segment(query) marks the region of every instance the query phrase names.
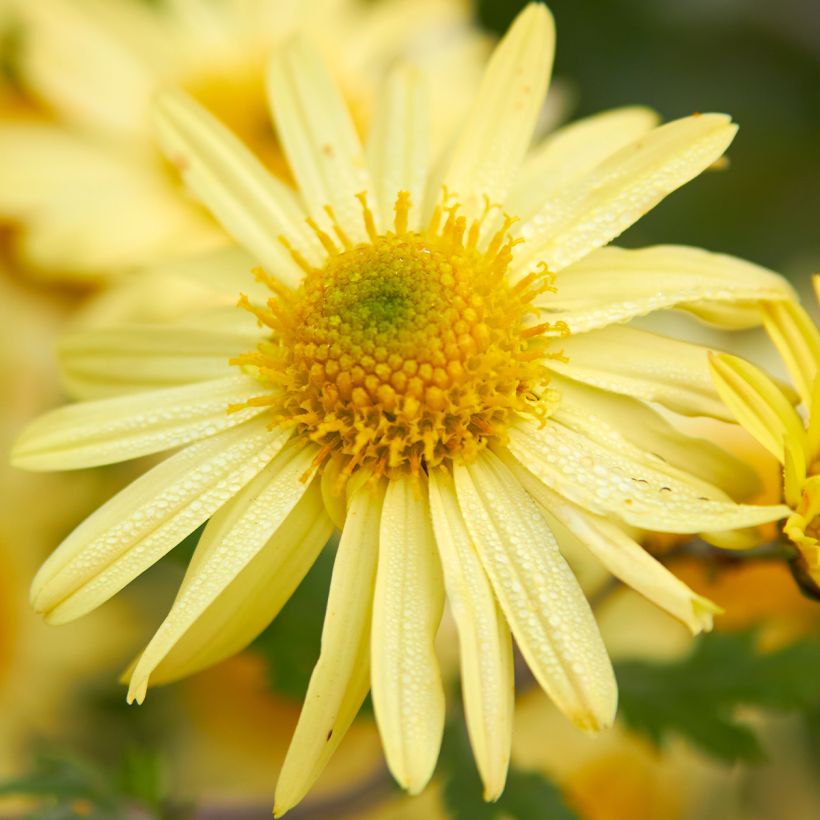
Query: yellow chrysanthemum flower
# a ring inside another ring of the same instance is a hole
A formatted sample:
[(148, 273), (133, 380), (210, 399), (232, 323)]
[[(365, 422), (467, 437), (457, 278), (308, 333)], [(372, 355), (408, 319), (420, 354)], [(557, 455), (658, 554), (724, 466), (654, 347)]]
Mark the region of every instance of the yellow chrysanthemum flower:
[(463, 689), (470, 736), (488, 800), (502, 792), (509, 758), (513, 695), (512, 635), (540, 685), (578, 726), (593, 730), (610, 725), (616, 706), (616, 682), (591, 610), (560, 550), (589, 549), (613, 573), (696, 631), (711, 626), (712, 605), (686, 587), (622, 531), (619, 522), (650, 530), (690, 532), (732, 529), (780, 518), (786, 508), (736, 505), (719, 485), (727, 484), (725, 457), (711, 443), (679, 435), (646, 401), (691, 414), (726, 414), (710, 381), (705, 349), (616, 324), (657, 309), (676, 307), (735, 327), (759, 321), (756, 301), (792, 298), (781, 277), (745, 262), (691, 248), (659, 247), (633, 251), (602, 247), (663, 198), (721, 157), (736, 129), (723, 114), (696, 115), (654, 129), (653, 115), (635, 108), (595, 117), (557, 133), (524, 160), (548, 84), (554, 44), (553, 18), (542, 4), (523, 10), (493, 56), (458, 138), (438, 160), (430, 156), (428, 110), (422, 76), (402, 66), (390, 75), (364, 151), (332, 77), (303, 38), (278, 51), (267, 74), (274, 119), (300, 195), (269, 175), (241, 142), (184, 93), (168, 93), (158, 102), (157, 121), (161, 143), (191, 189), (260, 264), (256, 285), (235, 267), (215, 276), (246, 292), (240, 311), (151, 328), (118, 328), (73, 338), (68, 369), (98, 387), (106, 373), (113, 396), (56, 410), (33, 423), (16, 444), (15, 462), (30, 469), (71, 469), (122, 460), (186, 445), (109, 502), (66, 539), (34, 579), (33, 605), (55, 624), (77, 618), (109, 598), (208, 520), (172, 610), (130, 672), (129, 700), (143, 701), (148, 685), (190, 674), (246, 646), (274, 618), (337, 526), (340, 531), (319, 659), (276, 791), (279, 814), (300, 801), (343, 737), (369, 690), (392, 774), (410, 792), (421, 791), (434, 769), (444, 723), (444, 693), (433, 645), (446, 595), (459, 631)]
[(183, 87), (240, 135), (275, 173), (287, 177), (287, 167), (269, 117), (265, 96), (264, 67), (272, 48), (304, 26), (314, 32), (332, 63), (361, 125), (369, 121), (375, 80), (399, 57), (411, 55), (428, 70), (448, 74), (447, 94), (434, 95), (442, 138), (463, 111), (458, 101), (470, 97), (488, 49), (488, 37), (471, 24), (472, 6), (464, 0), (311, 0), (167, 0), (161, 3), (117, 0), (10, 0), (7, 17), (9, 55), (19, 83), (32, 105), (0, 126), (0, 217), (20, 227), (17, 244), (22, 262), (44, 275), (92, 281), (170, 255), (225, 243), (225, 237), (208, 215), (187, 197), (152, 144), (149, 110), (156, 92), (165, 87)]
[(820, 332), (811, 318), (801, 306), (792, 302), (778, 302), (763, 306), (766, 330), (785, 363), (806, 413), (804, 420), (797, 412), (790, 397), (757, 367), (742, 359), (726, 354), (711, 356), (711, 369), (720, 395), (742, 426), (784, 466), (783, 498), (792, 511), (783, 530), (799, 551), (796, 569), (815, 589), (820, 587), (820, 432), (820, 414), (816, 410), (820, 396)]

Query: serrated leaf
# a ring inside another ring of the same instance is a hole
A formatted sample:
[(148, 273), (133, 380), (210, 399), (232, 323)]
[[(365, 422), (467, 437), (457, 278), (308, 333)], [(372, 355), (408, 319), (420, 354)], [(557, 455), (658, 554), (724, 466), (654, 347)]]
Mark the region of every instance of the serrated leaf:
[(482, 798), (482, 784), (474, 762), (464, 721), (460, 717), (451, 719), (446, 726), (439, 764), (439, 773), (443, 781), (443, 800), (449, 816), (455, 820), (494, 820), (498, 818), (514, 818), (518, 820), (578, 820), (578, 815), (567, 806), (559, 789), (540, 772), (526, 771), (511, 767), (508, 775), (506, 788), (496, 803), (485, 803)]
[(760, 651), (755, 633), (736, 633), (714, 633), (700, 637), (688, 657), (671, 662), (624, 661), (615, 665), (620, 693), (620, 716), (630, 726), (660, 744), (671, 734), (682, 735), (702, 750), (724, 761), (761, 761), (765, 754), (753, 730), (736, 718), (737, 707), (754, 706), (785, 711), (807, 710), (820, 704), (820, 689), (816, 682), (820, 673), (820, 642), (808, 638), (771, 652)]

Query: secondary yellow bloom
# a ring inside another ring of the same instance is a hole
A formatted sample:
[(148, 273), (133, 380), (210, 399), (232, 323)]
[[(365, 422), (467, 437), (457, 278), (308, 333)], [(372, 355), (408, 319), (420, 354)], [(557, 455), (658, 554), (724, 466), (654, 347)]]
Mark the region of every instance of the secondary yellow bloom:
[(813, 321), (801, 306), (790, 301), (764, 305), (765, 327), (788, 369), (805, 411), (805, 420), (797, 413), (789, 396), (757, 367), (737, 357), (724, 354), (711, 357), (711, 367), (718, 391), (737, 419), (759, 443), (777, 458), (784, 468), (783, 498), (792, 511), (783, 530), (799, 551), (798, 570), (808, 575), (815, 585), (820, 585), (820, 468), (820, 413), (816, 410), (820, 396), (820, 384), (817, 377), (820, 370), (820, 333)]
[(316, 35), (342, 81), (345, 96), (362, 125), (369, 120), (375, 81), (397, 57), (411, 55), (427, 68), (448, 74), (447, 94), (434, 95), (442, 137), (464, 109), (458, 104), (478, 78), (489, 40), (471, 22), (471, 6), (461, 0), (383, 0), (376, 5), (364, 0), (169, 0), (158, 4), (132, 0), (10, 0), (7, 17), (17, 16), (8, 60), (33, 106), (0, 126), (0, 217), (21, 227), (17, 242), (21, 260), (44, 275), (94, 280), (169, 255), (217, 245), (226, 240), (216, 224), (183, 191), (152, 143), (149, 111), (157, 90), (171, 86), (184, 88), (237, 132), (276, 174), (287, 176), (287, 167), (271, 124), (264, 90), (265, 64), (272, 48), (306, 25)]
[(729, 257), (676, 246), (631, 251), (603, 246), (668, 194), (717, 160), (736, 132), (724, 114), (697, 115), (656, 128), (653, 115), (639, 108), (611, 112), (561, 130), (524, 159), (549, 81), (554, 42), (553, 20), (544, 5), (524, 9), (494, 54), (458, 138), (441, 158), (431, 157), (427, 98), (421, 74), (401, 65), (389, 76), (365, 151), (332, 78), (304, 38), (278, 51), (267, 74), (274, 119), (300, 196), (269, 174), (235, 136), (184, 93), (166, 93), (158, 103), (160, 141), (190, 188), (260, 264), (255, 282), (231, 265), (213, 277), (244, 293), (243, 307), (172, 325), (116, 329), (74, 336), (64, 352), (75, 387), (110, 396), (56, 410), (33, 423), (16, 444), (15, 463), (33, 469), (69, 469), (107, 463), (187, 445), (115, 497), (67, 538), (34, 579), (33, 605), (55, 624), (78, 617), (109, 598), (201, 524), (208, 522), (171, 611), (129, 673), (129, 699), (143, 701), (149, 682), (171, 681), (227, 657), (249, 643), (278, 612), (337, 526), (340, 530), (320, 655), (276, 792), (277, 814), (299, 802), (338, 745), (370, 688), (389, 767), (403, 787), (417, 793), (432, 775), (444, 726), (444, 694), (433, 644), (446, 594), (459, 631), (463, 689), (470, 736), (488, 800), (503, 790), (509, 757), (513, 695), (512, 635), (540, 685), (578, 726), (592, 730), (610, 725), (616, 706), (616, 682), (592, 613), (560, 550), (588, 549), (613, 573), (696, 631), (711, 626), (712, 605), (686, 587), (621, 531), (620, 522), (650, 530), (686, 532), (732, 529), (780, 518), (786, 508), (736, 505), (727, 494), (724, 455), (710, 443), (681, 436), (646, 401), (691, 414), (726, 414), (709, 378), (705, 349), (616, 324), (657, 309), (674, 307), (735, 327), (760, 321), (755, 302), (791, 298), (789, 286), (773, 273)]

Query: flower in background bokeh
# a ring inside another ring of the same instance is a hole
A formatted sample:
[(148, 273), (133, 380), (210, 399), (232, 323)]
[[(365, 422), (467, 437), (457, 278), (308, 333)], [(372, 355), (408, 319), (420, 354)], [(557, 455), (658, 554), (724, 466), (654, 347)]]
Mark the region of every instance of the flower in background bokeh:
[[(104, 602), (209, 518), (167, 620), (130, 671), (130, 698), (142, 701), (149, 683), (177, 679), (226, 657), (249, 643), (275, 616), (322, 549), (334, 525), (343, 530), (335, 561), (320, 656), (276, 791), (279, 814), (303, 798), (353, 720), (369, 688), (389, 767), (401, 785), (416, 793), (433, 773), (444, 724), (444, 695), (433, 645), (446, 592), (459, 630), (467, 725), (488, 800), (501, 794), (509, 760), (512, 707), (512, 632), (537, 681), (578, 725), (592, 730), (612, 723), (616, 697), (614, 677), (591, 611), (551, 532), (570, 550), (582, 543), (616, 575), (696, 631), (711, 626), (712, 605), (686, 587), (621, 531), (619, 521), (647, 529), (689, 532), (730, 529), (781, 518), (785, 508), (741, 506), (713, 483), (726, 476), (714, 445), (678, 435), (645, 401), (683, 412), (725, 413), (710, 384), (705, 349), (613, 324), (662, 308), (677, 307), (731, 327), (757, 322), (756, 301), (791, 299), (791, 289), (775, 274), (739, 260), (679, 246), (630, 251), (604, 246), (659, 201), (719, 158), (736, 132), (726, 115), (696, 115), (655, 128), (654, 117), (633, 109), (606, 114), (560, 131), (524, 159), (548, 85), (554, 33), (547, 8), (534, 3), (523, 12), (493, 56), (456, 142), (439, 163), (430, 155), (429, 110), (420, 72), (402, 67), (391, 73), (364, 152), (340, 93), (308, 43), (300, 38), (278, 51), (267, 74), (274, 120), (303, 204), (207, 111), (181, 92), (161, 96), (157, 116), (160, 140), (192, 191), (261, 264), (256, 285), (234, 266), (220, 272), (221, 280), (252, 295), (242, 300), (252, 322), (208, 320), (208, 331), (171, 326), (98, 335), (100, 368), (130, 350), (130, 366), (118, 369), (122, 395), (57, 410), (31, 425), (14, 448), (17, 464), (34, 469), (76, 468), (123, 460), (187, 444), (87, 519), (45, 564), (33, 585), (34, 605), (55, 623), (74, 619)], [(153, 378), (170, 387), (150, 391)]]
[(151, 142), (149, 108), (157, 90), (170, 85), (183, 87), (236, 131), (276, 174), (288, 174), (271, 122), (264, 91), (264, 65), (271, 48), (305, 25), (315, 34), (341, 80), (346, 97), (363, 127), (369, 122), (374, 85), (398, 56), (413, 57), (424, 69), (448, 76), (447, 95), (435, 94), (437, 136), (443, 139), (464, 109), (458, 102), (469, 98), (488, 48), (488, 38), (470, 23), (471, 6), (460, 0), (383, 0), (377, 4), (359, 0), (170, 0), (158, 4), (134, 0), (4, 0), (2, 57), (24, 95), (26, 105), (0, 125), (0, 217), (20, 228), (16, 244), (21, 263), (45, 276), (86, 280), (103, 278), (161, 257), (225, 243), (217, 225), (184, 192)]
[(724, 354), (711, 356), (712, 373), (720, 395), (746, 430), (783, 465), (783, 498), (792, 510), (783, 531), (798, 549), (794, 563), (796, 575), (813, 594), (820, 594), (820, 460), (820, 414), (817, 410), (820, 387), (820, 332), (806, 311), (797, 303), (777, 303), (764, 305), (765, 327), (788, 369), (805, 412), (805, 418), (801, 418), (791, 399), (759, 368), (735, 356)]

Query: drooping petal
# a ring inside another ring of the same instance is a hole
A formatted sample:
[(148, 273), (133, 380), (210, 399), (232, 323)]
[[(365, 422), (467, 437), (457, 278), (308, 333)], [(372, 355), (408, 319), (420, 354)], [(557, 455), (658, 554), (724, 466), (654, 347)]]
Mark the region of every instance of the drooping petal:
[(783, 440), (787, 435), (796, 443), (805, 442), (805, 435), (801, 420), (792, 406), (783, 394), (761, 370), (750, 363), (729, 354), (712, 354), (710, 360), (713, 376), (719, 393), (740, 424), (764, 447), (782, 463), (784, 459)]
[(376, 112), (375, 120), (369, 134), (367, 149), (369, 167), (376, 190), (376, 197), (382, 226), (391, 226), (394, 221), (394, 206), (399, 192), (408, 192), (412, 206), (409, 214), (408, 227), (412, 230), (418, 229), (421, 221), (421, 211), (430, 157), (430, 131), (428, 90), (420, 70), (409, 66), (401, 66), (389, 75), (384, 85)]
[(551, 368), (576, 380), (610, 391), (661, 404), (683, 415), (703, 415), (728, 420), (731, 416), (718, 394), (711, 377), (706, 348), (630, 327), (612, 326), (593, 331), (574, 335), (561, 341), (561, 348), (568, 360), (550, 362)]
[(571, 185), (606, 158), (655, 127), (658, 122), (658, 114), (647, 108), (634, 106), (615, 109), (581, 119), (563, 127), (547, 137), (524, 159), (506, 206), (510, 213), (522, 219), (527, 219), (539, 210), (545, 200)]
[(519, 233), (527, 241), (518, 247), (514, 265), (521, 271), (535, 270), (542, 262), (553, 272), (558, 271), (608, 243), (655, 206), (667, 195), (696, 176), (722, 155), (738, 129), (724, 114), (705, 114), (689, 117), (663, 125), (608, 157), (581, 178), (546, 201), (537, 214), (520, 226)]
[(195, 328), (181, 328), (163, 325), (123, 325), (113, 328), (71, 333), (60, 340), (59, 349), (62, 384), (73, 398), (88, 400), (161, 389), (177, 385), (221, 379), (236, 374), (237, 370), (229, 364), (229, 359), (252, 348), (256, 343), (246, 334), (203, 330)]
[(820, 332), (812, 319), (798, 303), (792, 301), (763, 304), (764, 326), (783, 359), (807, 409), (812, 410), (812, 393), (820, 367)]
[(511, 750), (514, 697), (513, 657), (510, 630), (501, 612), (462, 516), (452, 478), (447, 471), (431, 471), (429, 495), (435, 538), (441, 558), (447, 595), (458, 628), (465, 715), (473, 753), (484, 785), (484, 800), (496, 800), (504, 789)]
[(385, 496), (380, 527), (378, 564), (374, 603), (371, 651), (373, 705), (388, 765), (394, 777), (405, 789), (414, 794), (422, 790), (432, 775), (438, 755), (444, 724), (444, 695), (434, 643), (443, 607), (444, 593), (440, 566), (430, 520), (430, 510), (422, 488), (411, 477), (390, 480)]
[(613, 436), (610, 429), (602, 428), (595, 438), (576, 429), (572, 429), (551, 417), (542, 429), (536, 422), (522, 422), (510, 428), (509, 450), (525, 467), (550, 488), (584, 508), (598, 514), (616, 514), (624, 521), (642, 529), (666, 532), (696, 532), (735, 529), (774, 521), (788, 513), (786, 507), (740, 505), (732, 503), (722, 491), (670, 466), (633, 446), (624, 438)]
[(537, 118), (548, 87), (554, 52), (555, 34), (553, 18), (545, 5), (531, 2), (518, 16), (498, 46), (489, 62), (476, 98), (463, 126), (443, 178), (428, 195), (438, 199), (442, 183), (458, 200), (468, 218), (480, 217), (487, 200), (492, 203), (503, 203), (512, 184), (514, 175), (531, 141)]
[(370, 633), (374, 590), (379, 549), (379, 533), (384, 487), (371, 488), (366, 486), (359, 489), (351, 499), (335, 560), (322, 635), (321, 654), (312, 674), (298, 723), (277, 782), (274, 813), (279, 816), (298, 803), (308, 791), (338, 746), (356, 715), (370, 687)]
[(52, 622), (65, 622), (86, 613), (113, 595), (184, 539), (254, 478), (283, 446), (289, 434), (279, 431), (269, 431), (267, 416), (194, 444), (162, 462), (112, 498), (72, 532), (43, 565), (34, 580), (31, 592), (32, 606)]
[(454, 469), (456, 490), (466, 525), (521, 651), (538, 682), (567, 716), (581, 728), (595, 730), (610, 726), (616, 713), (617, 689), (611, 665), (589, 605), (559, 550), (554, 538), (535, 503), (495, 455), (487, 451), (469, 466), (457, 465)]
[(312, 259), (319, 259), (317, 243), (304, 224), (304, 215), (293, 194), (285, 184), (270, 175), (249, 149), (208, 111), (182, 92), (166, 91), (157, 98), (155, 112), (157, 134), (164, 151), (190, 189), (200, 198), (228, 232), (259, 260), (268, 273), (287, 286), (297, 286), (304, 274), (280, 240), (283, 235), (302, 253)]
[[(192, 564), (170, 611), (139, 659), (131, 676), (128, 700), (142, 702), (145, 696), (150, 675), (188, 631), (270, 541), (310, 485), (308, 480), (317, 448), (294, 439), (290, 446), (284, 449), (239, 493), (210, 519), (198, 545), (199, 559)], [(289, 553), (293, 543), (281, 546)]]
[(641, 450), (659, 457), (669, 465), (690, 474), (738, 499), (748, 498), (761, 490), (760, 477), (752, 466), (708, 440), (684, 434), (652, 408), (635, 399), (610, 393), (560, 376), (552, 376), (549, 386), (561, 395), (557, 413), (563, 423), (591, 434), (597, 429), (611, 428)]
[[(323, 510), (318, 486), (313, 481), (270, 539), (179, 638), (151, 673), (151, 684), (161, 684), (184, 678), (231, 656), (251, 643), (278, 614), (311, 567), (332, 533), (333, 525)], [(189, 586), (196, 583), (202, 568), (214, 558), (214, 553), (222, 544), (204, 536), (198, 545), (177, 596), (184, 596)], [(134, 662), (127, 678), (131, 677), (138, 661)]]
[(585, 545), (588, 550), (616, 577), (686, 625), (694, 634), (712, 629), (712, 615), (721, 612), (720, 608), (688, 587), (616, 525), (604, 518), (587, 513), (548, 488), (507, 454), (504, 462), (535, 500), (554, 516)]
[(260, 395), (260, 384), (243, 374), (212, 381), (203, 382), (64, 406), (43, 415), (30, 424), (19, 437), (12, 451), (12, 461), (16, 466), (31, 470), (66, 470), (115, 463), (166, 450), (203, 438), (237, 425), (262, 412), (265, 408), (252, 407), (229, 413), (228, 406)]
[(320, 224), (328, 224), (327, 206), (331, 206), (339, 224), (353, 241), (363, 241), (367, 238), (362, 218), (362, 209), (355, 196), (363, 192), (372, 196), (373, 192), (364, 153), (351, 118), (341, 94), (320, 57), (304, 38), (298, 38), (275, 54), (268, 71), (268, 90), (276, 127), (290, 166), (310, 214)]
[[(566, 322), (572, 333), (581, 333), (632, 319), (660, 309), (679, 308), (703, 315), (703, 307), (727, 303), (735, 307), (746, 307), (747, 318), (738, 326), (736, 314), (732, 318), (732, 327), (755, 326), (761, 323), (759, 302), (763, 300), (775, 301), (794, 298), (793, 290), (782, 277), (761, 267), (733, 257), (684, 246), (654, 246), (636, 250), (608, 247), (600, 249), (560, 273), (556, 280), (557, 292), (545, 295), (537, 302), (550, 320)], [(711, 319), (720, 320), (720, 316), (712, 314)]]

